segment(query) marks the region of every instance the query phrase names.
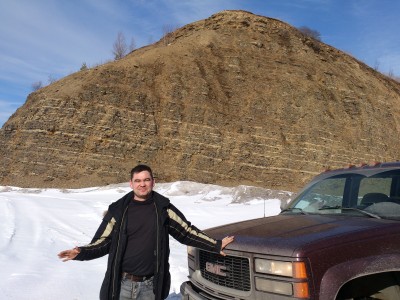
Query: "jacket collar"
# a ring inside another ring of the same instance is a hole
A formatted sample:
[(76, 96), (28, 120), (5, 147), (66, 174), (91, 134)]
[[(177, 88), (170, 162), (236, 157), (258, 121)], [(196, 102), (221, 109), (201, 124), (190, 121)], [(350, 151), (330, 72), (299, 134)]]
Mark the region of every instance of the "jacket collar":
[[(125, 209), (129, 204), (133, 197), (133, 191), (130, 191), (130, 192), (126, 194), (121, 198), (117, 201), (111, 204), (109, 208), (110, 211), (117, 215), (122, 214)], [(157, 192), (153, 191), (152, 194), (152, 198), (153, 196), (156, 206), (160, 209), (162, 209), (168, 206), (170, 202), (170, 200)]]

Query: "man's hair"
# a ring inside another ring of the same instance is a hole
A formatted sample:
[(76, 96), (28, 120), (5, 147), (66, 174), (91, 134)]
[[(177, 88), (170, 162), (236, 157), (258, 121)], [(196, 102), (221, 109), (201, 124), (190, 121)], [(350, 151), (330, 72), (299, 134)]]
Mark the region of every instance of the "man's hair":
[(150, 173), (151, 179), (154, 179), (153, 174), (153, 173), (150, 167), (146, 165), (138, 165), (136, 166), (132, 169), (130, 173), (131, 175), (131, 181), (132, 179), (134, 175), (134, 174), (139, 173), (144, 171), (148, 171)]

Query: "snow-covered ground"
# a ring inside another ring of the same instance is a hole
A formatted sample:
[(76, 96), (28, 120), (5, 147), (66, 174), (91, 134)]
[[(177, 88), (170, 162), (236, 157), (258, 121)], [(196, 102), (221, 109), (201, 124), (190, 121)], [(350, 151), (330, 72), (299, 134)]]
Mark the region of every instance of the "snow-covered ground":
[[(106, 266), (106, 257), (91, 261), (81, 262), (77, 261), (61, 262), (57, 256), (60, 251), (89, 243), (101, 220), (103, 213), (110, 203), (120, 198), (130, 190), (128, 183), (103, 187), (68, 190), (48, 189), (26, 189), (14, 187), (0, 186), (0, 299), (29, 299), (86, 300), (97, 299)], [(174, 205), (180, 209), (191, 223), (202, 229), (237, 221), (278, 214), (280, 210), (280, 201), (276, 196), (273, 200), (267, 191), (263, 197), (259, 188), (240, 186), (232, 188), (188, 182), (176, 182), (157, 184), (155, 190), (168, 197)], [(171, 253), (170, 258), (172, 282), (169, 299), (177, 298), (181, 283), (185, 281), (188, 273), (187, 268), (186, 247), (171, 238)]]

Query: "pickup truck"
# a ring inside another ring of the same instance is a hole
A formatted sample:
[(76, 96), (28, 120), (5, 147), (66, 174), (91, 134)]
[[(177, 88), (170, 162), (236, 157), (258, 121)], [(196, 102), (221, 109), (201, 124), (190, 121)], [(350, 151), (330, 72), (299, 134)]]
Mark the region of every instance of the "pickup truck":
[(240, 300), (261, 299), (318, 299), (322, 300), (345, 299), (380, 299), (391, 300), (400, 299), (400, 161), (389, 163), (378, 163), (325, 171), (317, 176), (298, 193), (296, 197), (283, 207), (279, 215), (240, 222), (209, 229), (204, 232), (216, 238), (222, 238), (227, 235), (234, 235), (236, 240), (225, 249), (226, 257), (188, 246), (188, 258), (189, 280), (181, 285), (182, 299), (236, 299)]

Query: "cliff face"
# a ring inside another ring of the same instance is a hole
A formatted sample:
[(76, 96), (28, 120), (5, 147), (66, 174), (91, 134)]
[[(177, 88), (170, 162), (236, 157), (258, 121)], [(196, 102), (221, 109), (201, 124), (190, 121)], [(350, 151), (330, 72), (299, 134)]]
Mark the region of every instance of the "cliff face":
[(327, 167), (341, 167), (349, 163), (395, 160), (399, 158), (400, 106), (400, 85), (339, 50), (304, 36), (294, 28), (280, 21), (240, 11), (223, 11), (208, 18), (182, 27), (168, 37), (170, 43), (166, 46), (162, 41), (135, 51), (118, 61), (73, 74), (31, 94), (24, 105), (10, 118), (0, 131), (0, 185), (9, 185), (44, 187), (80, 187), (127, 181), (130, 169), (139, 162), (149, 164), (160, 181), (189, 180), (227, 185), (248, 184), (277, 189), (295, 190), (311, 177)]

